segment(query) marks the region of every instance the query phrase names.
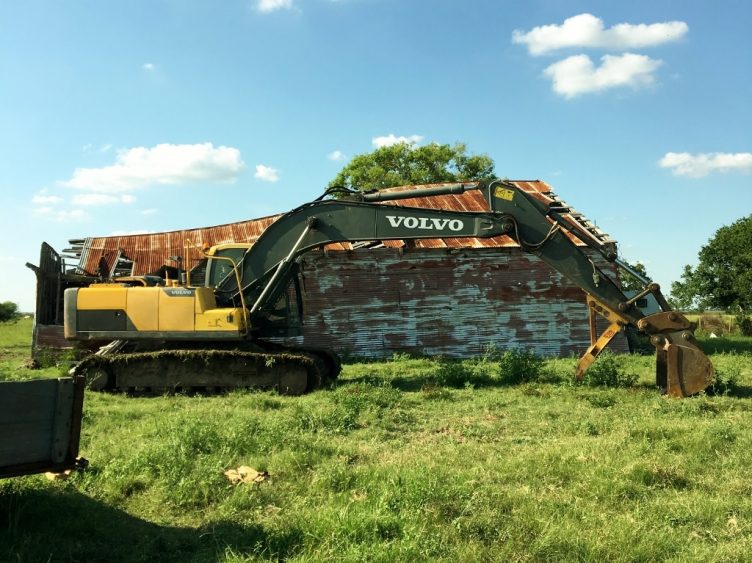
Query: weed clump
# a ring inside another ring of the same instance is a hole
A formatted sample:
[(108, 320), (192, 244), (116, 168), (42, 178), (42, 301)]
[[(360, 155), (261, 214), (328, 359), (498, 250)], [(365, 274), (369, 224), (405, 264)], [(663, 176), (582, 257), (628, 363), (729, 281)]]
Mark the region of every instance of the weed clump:
[(741, 375), (741, 368), (736, 364), (729, 366), (725, 366), (723, 370), (716, 369), (713, 381), (706, 391), (709, 395), (726, 395), (735, 391), (738, 387), (738, 382)]
[(481, 357), (473, 360), (454, 360), (440, 359), (435, 374), (435, 378), (437, 385), (456, 388), (471, 387), (483, 387), (493, 384), (497, 381), (495, 370), (498, 353), (495, 347), (489, 345)]
[(593, 365), (588, 369), (580, 383), (593, 387), (630, 387), (635, 385), (638, 379), (637, 375), (626, 370), (620, 357), (614, 354), (609, 350), (604, 350), (599, 356)]
[(479, 383), (486, 379), (483, 374), (479, 374), (469, 365), (463, 361), (440, 359), (435, 374), (436, 383), (442, 387), (461, 388)]
[(526, 350), (513, 349), (504, 352), (498, 355), (499, 373), (500, 383), (508, 385), (514, 385), (524, 383), (536, 382), (540, 380), (544, 374), (544, 365), (545, 361), (532, 350)]
[(457, 388), (470, 387), (481, 387), (493, 384), (502, 385), (515, 385), (541, 381), (545, 374), (544, 366), (545, 360), (536, 355), (534, 351), (514, 349), (501, 352), (495, 348), (489, 347), (481, 358), (475, 361), (462, 361), (440, 360), (435, 375), (436, 383), (441, 386)]
[(27, 364), (30, 369), (35, 369), (56, 368), (62, 378), (67, 376), (69, 371), (73, 364), (80, 360), (84, 352), (76, 349), (64, 349), (60, 350), (46, 347), (39, 347), (33, 351), (32, 357), (31, 361)]
[(752, 336), (752, 317), (747, 315), (743, 313), (739, 313), (735, 318), (736, 326), (740, 335), (747, 337)]

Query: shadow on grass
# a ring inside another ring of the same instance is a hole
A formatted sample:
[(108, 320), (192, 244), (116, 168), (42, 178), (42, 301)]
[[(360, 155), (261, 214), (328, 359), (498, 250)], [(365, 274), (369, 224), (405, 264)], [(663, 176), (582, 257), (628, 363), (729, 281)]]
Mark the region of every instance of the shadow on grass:
[[(476, 389), (491, 388), (509, 388), (520, 387), (523, 383), (515, 384), (504, 381), (498, 377), (475, 375), (449, 382), (443, 381), (434, 376), (418, 376), (385, 378), (371, 375), (367, 375), (336, 381), (333, 385), (337, 387), (358, 384), (376, 386), (386, 385), (405, 392), (419, 392), (435, 388), (458, 389), (469, 387)], [(556, 384), (563, 383), (562, 379), (552, 376), (532, 382), (543, 384)]]
[(393, 387), (402, 391), (420, 391), (425, 385), (435, 385), (435, 379), (427, 377), (420, 377), (402, 378), (398, 377), (392, 378), (386, 378), (369, 375), (358, 376), (345, 379), (338, 379), (331, 383), (331, 389), (355, 385), (380, 386), (388, 386)]
[(406, 392), (419, 392), (425, 388), (434, 387), (439, 385), (435, 377), (426, 376), (394, 377), (387, 378), (369, 375), (337, 380), (332, 385), (336, 388), (354, 385), (387, 386)]
[(729, 388), (721, 391), (714, 391), (712, 387), (708, 389), (707, 394), (710, 396), (726, 396), (736, 398), (743, 398), (745, 399), (752, 398), (752, 386), (740, 385), (735, 384)]
[[(332, 388), (359, 384), (374, 386), (381, 386), (386, 385), (405, 392), (421, 392), (438, 388), (450, 389), (471, 386), (476, 389), (489, 388), (510, 388), (519, 387), (525, 384), (511, 384), (496, 378), (480, 376), (468, 379), (466, 383), (451, 385), (439, 382), (435, 377), (426, 376), (383, 378), (371, 375), (366, 375), (359, 377), (339, 380), (332, 384)], [(646, 391), (657, 394), (661, 393), (660, 388), (654, 383), (640, 382), (627, 386), (607, 386), (576, 384), (569, 382), (564, 378), (556, 376), (547, 376), (534, 383), (557, 385), (575, 388), (599, 391), (619, 389), (624, 390)], [(711, 386), (705, 393), (710, 396), (724, 396), (743, 399), (752, 398), (752, 386), (740, 385), (735, 385), (715, 391)]]
[(42, 561), (133, 562), (162, 561), (166, 562), (199, 561), (215, 561), (226, 553), (251, 554), (283, 559), (293, 556), (303, 546), (304, 536), (300, 530), (270, 531), (260, 524), (245, 525), (224, 521), (216, 522), (201, 528), (186, 528), (160, 525), (141, 519), (72, 490), (62, 490), (51, 485), (28, 489), (13, 485), (0, 488), (0, 561)]
[[(729, 397), (745, 399), (752, 398), (752, 386), (734, 384), (728, 388), (714, 389), (711, 385), (705, 392), (706, 395), (712, 397), (720, 397), (724, 396)], [(647, 391), (651, 391), (657, 393), (661, 393), (660, 389), (655, 383), (638, 382), (631, 388)], [(698, 397), (702, 395), (701, 393), (688, 398)]]
[(752, 337), (741, 337), (698, 338), (698, 342), (701, 349), (707, 354), (731, 353), (742, 354), (752, 354)]

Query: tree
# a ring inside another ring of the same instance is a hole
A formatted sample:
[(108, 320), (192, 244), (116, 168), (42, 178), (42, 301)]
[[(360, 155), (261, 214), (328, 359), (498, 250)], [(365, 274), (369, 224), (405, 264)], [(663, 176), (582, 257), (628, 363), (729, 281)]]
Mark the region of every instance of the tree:
[[(628, 272), (622, 270), (621, 281), (621, 286), (623, 291), (628, 292), (632, 291), (639, 292), (645, 289), (645, 283)], [(649, 280), (651, 279), (648, 275), (645, 267), (641, 262), (630, 264), (630, 267), (645, 278)]]
[(694, 269), (688, 265), (684, 267), (681, 281), (673, 282), (671, 290), (672, 298), (681, 309), (719, 309), (737, 313), (749, 313), (752, 308), (752, 214), (727, 226), (721, 227), (700, 251), (698, 265)]
[(460, 142), (453, 145), (435, 143), (423, 146), (405, 142), (378, 148), (371, 152), (357, 155), (349, 162), (328, 185), (338, 186), (365, 191), (376, 190), (397, 186), (458, 181), (471, 181), (495, 178), (493, 161), (488, 155), (466, 155), (466, 145)]
[(18, 304), (8, 301), (0, 303), (0, 322), (5, 322), (17, 319), (19, 315), (18, 310)]

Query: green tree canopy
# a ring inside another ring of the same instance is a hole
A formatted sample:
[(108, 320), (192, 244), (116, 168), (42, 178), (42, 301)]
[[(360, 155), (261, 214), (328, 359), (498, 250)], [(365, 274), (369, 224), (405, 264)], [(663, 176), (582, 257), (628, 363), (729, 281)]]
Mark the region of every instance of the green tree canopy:
[(376, 190), (397, 186), (456, 181), (471, 181), (494, 178), (494, 162), (488, 155), (467, 155), (465, 143), (457, 143), (453, 145), (435, 143), (423, 146), (417, 146), (412, 143), (398, 143), (393, 145), (377, 148), (373, 152), (356, 155), (328, 185), (339, 186), (365, 191)]
[[(628, 272), (622, 270), (620, 278), (623, 291), (642, 291), (645, 287), (645, 283), (640, 280)], [(630, 265), (630, 267), (647, 279), (652, 279), (648, 275), (645, 267), (640, 261)]]
[(721, 227), (699, 253), (699, 263), (694, 269), (688, 265), (684, 267), (681, 281), (673, 282), (671, 290), (672, 299), (680, 308), (717, 309), (748, 313), (752, 308), (752, 214), (739, 220), (728, 226)]
[(17, 304), (13, 302), (7, 301), (5, 302), (0, 302), (0, 322), (5, 322), (17, 319), (19, 315), (18, 308)]

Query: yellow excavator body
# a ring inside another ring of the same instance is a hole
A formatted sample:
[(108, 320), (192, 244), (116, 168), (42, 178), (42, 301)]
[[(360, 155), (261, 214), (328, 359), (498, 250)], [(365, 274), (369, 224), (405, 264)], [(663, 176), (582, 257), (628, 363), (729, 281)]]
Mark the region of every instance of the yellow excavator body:
[(137, 286), (129, 287), (123, 284), (97, 284), (67, 292), (65, 296), (70, 313), (66, 319), (65, 338), (82, 340), (146, 339), (161, 335), (166, 339), (195, 338), (210, 339), (241, 339), (247, 331), (244, 309), (237, 307), (217, 307), (215, 295), (211, 287), (149, 287)]

